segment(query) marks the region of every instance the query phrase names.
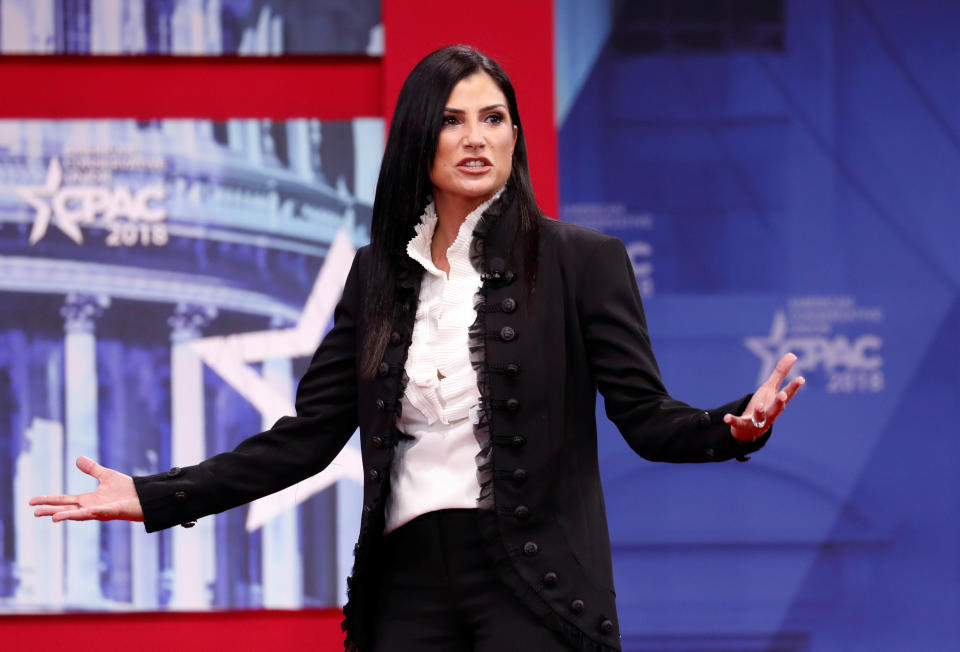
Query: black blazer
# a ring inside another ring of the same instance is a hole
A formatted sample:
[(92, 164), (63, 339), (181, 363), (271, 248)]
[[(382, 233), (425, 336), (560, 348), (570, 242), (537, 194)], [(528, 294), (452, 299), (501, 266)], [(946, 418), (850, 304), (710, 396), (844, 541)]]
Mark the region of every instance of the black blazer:
[[(535, 288), (530, 288), (516, 241), (518, 207), (507, 192), (482, 217), (474, 234), (474, 262), (483, 275), (477, 322), (471, 330), (471, 348), (482, 395), (478, 436), (486, 444), (478, 461), (481, 529), (488, 554), (503, 582), (577, 651), (608, 652), (620, 649), (608, 530), (598, 468), (595, 414), (596, 391), (603, 393), (607, 413), (632, 448), (646, 459), (673, 462), (706, 462), (740, 458), (763, 445), (770, 434), (747, 446), (734, 439), (721, 419), (726, 412), (741, 414), (750, 396), (711, 410), (696, 409), (668, 396), (651, 347), (632, 264), (620, 240), (579, 226), (541, 218)], [(403, 369), (415, 317), (422, 268), (411, 269), (396, 280), (402, 307), (376, 378), (360, 378), (357, 370), (360, 336), (365, 327), (364, 286), (370, 255), (366, 246), (356, 253), (334, 321), (298, 387), (295, 417), (283, 417), (271, 429), (247, 439), (234, 450), (192, 466), (134, 479), (149, 532), (180, 524), (251, 501), (313, 475), (330, 463), (359, 425), (365, 478), (363, 515), (344, 621), (347, 650), (364, 650), (375, 620), (385, 506), (396, 435), (395, 422), (403, 390)]]

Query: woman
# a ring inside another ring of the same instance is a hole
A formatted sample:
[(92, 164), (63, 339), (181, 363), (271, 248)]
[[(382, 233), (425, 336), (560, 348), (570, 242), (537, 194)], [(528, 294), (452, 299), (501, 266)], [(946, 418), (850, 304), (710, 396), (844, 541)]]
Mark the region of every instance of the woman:
[(90, 495), (35, 497), (36, 514), (57, 519), (144, 520), (148, 531), (184, 524), (278, 490), (324, 469), (359, 425), (365, 475), (363, 517), (344, 624), (348, 650), (619, 650), (608, 536), (598, 471), (594, 409), (597, 388), (604, 394), (607, 413), (636, 452), (652, 461), (695, 462), (741, 459), (764, 444), (772, 425), (804, 380), (799, 377), (780, 389), (796, 357), (787, 354), (757, 393), (705, 412), (668, 396), (652, 353), (630, 260), (619, 239), (542, 217), (530, 186), (523, 130), (512, 85), (498, 64), (471, 48), (453, 45), (430, 54), (414, 68), (401, 90), (386, 147), (374, 205), (371, 244), (358, 250), (330, 331), (297, 388), (297, 415), (200, 464), (133, 479), (81, 457), (77, 466), (102, 482)]

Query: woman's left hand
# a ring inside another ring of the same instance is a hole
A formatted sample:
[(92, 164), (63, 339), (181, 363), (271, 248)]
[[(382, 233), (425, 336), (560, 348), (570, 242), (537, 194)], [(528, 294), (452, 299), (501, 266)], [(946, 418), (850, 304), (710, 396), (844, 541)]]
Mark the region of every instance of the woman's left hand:
[(729, 424), (732, 436), (743, 442), (751, 442), (762, 436), (768, 430), (783, 411), (786, 405), (794, 396), (805, 380), (802, 376), (792, 379), (782, 390), (780, 387), (798, 357), (792, 353), (787, 353), (779, 361), (770, 377), (758, 388), (741, 416), (729, 414), (724, 415), (724, 422)]

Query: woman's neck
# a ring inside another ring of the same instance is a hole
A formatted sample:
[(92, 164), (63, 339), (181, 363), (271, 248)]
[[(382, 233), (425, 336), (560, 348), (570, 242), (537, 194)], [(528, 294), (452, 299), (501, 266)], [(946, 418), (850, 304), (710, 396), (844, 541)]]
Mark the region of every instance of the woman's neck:
[(447, 257), (447, 250), (456, 239), (462, 225), (469, 214), (489, 198), (485, 197), (476, 198), (472, 197), (453, 196), (437, 193), (435, 200), (435, 210), (438, 218), (431, 244), (431, 255), (435, 266), (449, 276), (450, 267)]
[(485, 197), (474, 197), (450, 196), (444, 193), (438, 195), (435, 199), (435, 210), (438, 217), (438, 221), (434, 235), (434, 243), (438, 240), (444, 244), (444, 252), (455, 240), (464, 221), (469, 214), (489, 198)]

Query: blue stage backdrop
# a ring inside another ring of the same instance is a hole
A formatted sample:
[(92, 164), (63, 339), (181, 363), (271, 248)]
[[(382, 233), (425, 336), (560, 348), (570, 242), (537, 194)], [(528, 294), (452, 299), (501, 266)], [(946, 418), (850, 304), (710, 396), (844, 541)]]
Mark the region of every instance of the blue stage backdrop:
[(609, 421), (601, 430), (601, 447), (625, 650), (836, 652), (960, 650), (960, 492), (957, 480), (960, 440), (953, 412), (960, 396), (960, 220), (960, 89), (959, 6), (956, 2), (876, 0), (582, 2), (557, 0), (557, 26), (561, 217), (621, 236), (633, 258), (654, 345), (668, 388), (677, 397), (706, 408), (751, 391), (786, 350), (799, 355), (795, 370), (809, 379), (764, 449), (748, 462), (706, 466), (652, 465), (633, 456)]
[(352, 54), (377, 56), (383, 54), (383, 35), (379, 0), (0, 0), (0, 53), (10, 54), (183, 55), (233, 55), (266, 56), (289, 54)]
[(359, 515), (359, 453), (350, 445), (328, 471), (287, 491), (186, 528), (147, 536), (141, 523), (53, 523), (33, 518), (26, 501), (34, 494), (88, 491), (97, 483), (72, 467), (79, 454), (130, 474), (147, 474), (202, 460), (292, 413), (294, 387), (329, 323), (356, 247), (366, 242), (383, 138), (382, 119), (346, 122), (239, 120), (217, 123), (198, 120), (0, 121), (0, 428), (0, 609), (15, 611), (67, 609), (181, 609), (320, 606), (340, 603)]

